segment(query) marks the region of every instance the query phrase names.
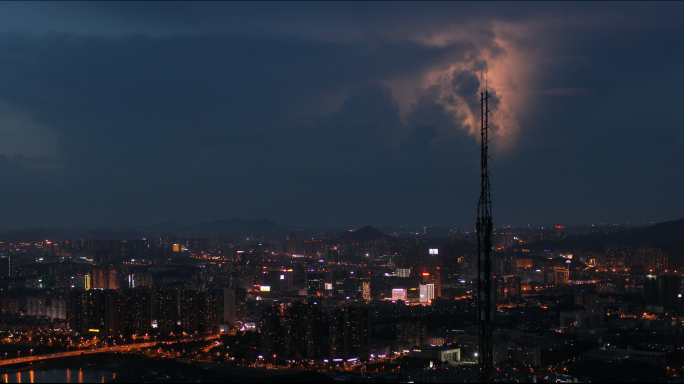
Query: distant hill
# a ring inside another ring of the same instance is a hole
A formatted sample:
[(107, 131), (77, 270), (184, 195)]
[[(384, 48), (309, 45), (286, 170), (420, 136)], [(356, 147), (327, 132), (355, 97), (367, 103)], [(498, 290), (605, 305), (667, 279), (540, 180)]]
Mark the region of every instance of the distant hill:
[(368, 226), (352, 231), (346, 233), (340, 236), (340, 238), (351, 242), (358, 243), (364, 243), (375, 240), (380, 240), (384, 239), (388, 242), (396, 242), (398, 239), (390, 235), (385, 234), (382, 232), (370, 226)]
[(684, 219), (679, 220), (664, 222), (656, 224), (650, 227), (646, 227), (625, 231), (613, 233), (606, 235), (607, 239), (616, 242), (628, 244), (663, 245), (682, 242), (684, 241)]
[(158, 235), (166, 233), (177, 233), (182, 231), (185, 228), (171, 220), (164, 222), (153, 226), (146, 229)]
[(532, 243), (529, 247), (535, 248), (558, 249), (564, 249), (581, 248), (585, 250), (590, 250), (599, 251), (609, 244), (622, 244), (634, 246), (641, 246), (648, 245), (662, 248), (666, 253), (684, 255), (684, 219), (659, 223), (649, 227), (638, 228), (605, 234), (578, 235), (570, 236), (561, 241), (547, 241)]

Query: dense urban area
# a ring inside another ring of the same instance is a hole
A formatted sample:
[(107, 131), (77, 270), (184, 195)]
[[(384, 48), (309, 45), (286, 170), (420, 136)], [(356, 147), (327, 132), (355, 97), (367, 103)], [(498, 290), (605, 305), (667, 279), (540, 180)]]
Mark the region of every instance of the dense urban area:
[[(4, 233), (0, 261), (0, 359), (6, 376), (29, 365), (53, 364), (57, 357), (71, 364), (97, 363), (118, 371), (113, 381), (257, 380), (266, 377), (281, 381), (477, 382), (478, 333), (474, 302), (477, 272), (475, 234), (466, 228), (397, 227), (338, 230), (284, 229), (259, 222), (232, 231), (214, 222), (199, 229), (151, 227), (143, 238), (140, 232), (90, 232), (77, 239), (46, 230)], [(614, 225), (495, 228), (493, 262), (496, 306), (493, 341), (495, 380), (517, 382), (676, 381), (684, 371), (684, 312), (682, 308), (684, 257), (678, 235), (684, 227), (684, 220), (635, 227)]]

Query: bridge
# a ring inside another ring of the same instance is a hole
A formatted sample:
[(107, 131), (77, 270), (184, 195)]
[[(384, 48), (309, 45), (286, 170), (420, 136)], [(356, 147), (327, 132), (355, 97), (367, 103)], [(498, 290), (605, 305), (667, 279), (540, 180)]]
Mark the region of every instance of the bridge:
[(63, 352), (56, 353), (22, 357), (0, 360), (0, 366), (39, 361), (58, 358), (95, 354), (100, 353), (123, 352), (137, 349), (150, 348), (154, 347), (158, 344), (172, 344), (196, 341), (204, 341), (219, 338), (219, 335), (211, 335), (213, 336), (198, 337), (190, 339), (185, 339), (169, 341), (136, 343), (126, 345), (98, 348), (94, 348)]

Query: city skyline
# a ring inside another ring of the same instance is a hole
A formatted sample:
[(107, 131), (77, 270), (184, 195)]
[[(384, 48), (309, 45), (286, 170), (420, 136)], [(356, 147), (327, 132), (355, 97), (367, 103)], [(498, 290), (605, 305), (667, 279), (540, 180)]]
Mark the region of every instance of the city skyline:
[(678, 2), (94, 2), (0, 2), (0, 382), (419, 382), (681, 382), (684, 376), (684, 217), (681, 103), (684, 83), (684, 3)]

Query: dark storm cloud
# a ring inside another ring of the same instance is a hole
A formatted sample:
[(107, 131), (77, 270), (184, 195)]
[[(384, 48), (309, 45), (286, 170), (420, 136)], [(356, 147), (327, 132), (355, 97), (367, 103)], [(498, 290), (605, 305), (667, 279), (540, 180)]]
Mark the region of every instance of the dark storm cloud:
[[(419, 69), (434, 62), (456, 60), (468, 47), (445, 51), (409, 43), (389, 44), (372, 49), (355, 43), (328, 43), (285, 40), (237, 39), (233, 36), (132, 37), (117, 39), (55, 35), (28, 37), (5, 35), (0, 43), (2, 71), (1, 82), (11, 85), (0, 90), (0, 97), (12, 103), (31, 106), (36, 121), (58, 131), (58, 162), (68, 167), (60, 171), (62, 181), (79, 190), (80, 199), (62, 202), (76, 212), (89, 210), (88, 205), (108, 204), (121, 207), (119, 221), (144, 221), (147, 214), (171, 211), (185, 199), (198, 202), (197, 196), (207, 192), (227, 215), (251, 215), (249, 208), (264, 216), (279, 209), (277, 204), (268, 204), (268, 210), (253, 206), (234, 214), (230, 205), (254, 196), (254, 189), (266, 190), (272, 201), (279, 201), (293, 191), (292, 184), (300, 184), (314, 172), (338, 171), (348, 180), (368, 172), (387, 173), (392, 164), (403, 156), (395, 149), (405, 130), (390, 89), (376, 80)], [(331, 97), (340, 92), (348, 93), (341, 104), (320, 99), (320, 95)], [(195, 207), (200, 212), (211, 208), (202, 205)], [(307, 192), (286, 199), (301, 199)], [(245, 187), (225, 188), (236, 183)], [(54, 187), (65, 188), (59, 181)]]
[[(411, 45), (387, 46), (369, 52), (358, 46), (291, 41), (237, 40), (233, 37), (177, 37), (157, 39), (138, 37), (112, 41), (100, 38), (71, 38), (60, 36), (41, 38), (15, 38), (4, 36), (0, 49), (13, 55), (0, 60), (0, 64), (5, 68), (3, 82), (12, 85), (0, 91), (0, 96), (14, 103), (32, 105), (37, 121), (55, 128), (61, 133), (60, 146), (73, 168), (112, 166), (112, 172), (122, 168), (112, 159), (119, 158), (148, 169), (163, 169), (157, 160), (172, 166), (190, 162), (201, 148), (218, 146), (223, 136), (300, 125), (298, 116), (327, 108), (315, 94), (336, 92), (356, 83), (360, 84), (404, 71), (412, 71), (436, 60), (451, 60), (455, 55)], [(376, 115), (384, 109), (368, 104), (377, 99), (392, 104), (391, 94), (379, 95), (370, 94), (359, 100), (357, 93), (343, 104), (340, 111), (328, 119), (338, 125), (353, 124), (353, 119), (374, 118), (377, 124), (390, 125), (399, 123), (397, 106), (386, 115)]]
[[(682, 7), (670, 5), (598, 4), (589, 5), (392, 3), (388, 4), (176, 3), (97, 3), (4, 5), (0, 34), (0, 99), (16, 110), (29, 110), (40, 129), (52, 129), (57, 136), (54, 152), (0, 168), (0, 173), (11, 180), (1, 192), (7, 213), (0, 225), (31, 225), (149, 223), (170, 219), (189, 222), (227, 217), (270, 218), (287, 225), (361, 225), (369, 223), (471, 224), (477, 196), (477, 144), (472, 124), (479, 111), (480, 74), (487, 66), (491, 76), (501, 75), (501, 62), (522, 73), (531, 73), (530, 84), (510, 82), (505, 87), (526, 92), (504, 93), (494, 87), (491, 108), (502, 111), (494, 127), (515, 137), (493, 160), (496, 223), (651, 219), (670, 216), (667, 203), (682, 211), (682, 203), (672, 194), (684, 183), (656, 166), (667, 160), (671, 171), (683, 173), (682, 162), (672, 154), (682, 145), (681, 125), (674, 112), (681, 97), (669, 91), (669, 101), (649, 102), (649, 96), (661, 92), (654, 81), (678, 89), (682, 86), (681, 53), (682, 30), (676, 23)], [(670, 137), (664, 145), (652, 131), (660, 126)], [(35, 23), (10, 21), (9, 14), (24, 21), (34, 19)], [(518, 120), (519, 132), (507, 125)]]

